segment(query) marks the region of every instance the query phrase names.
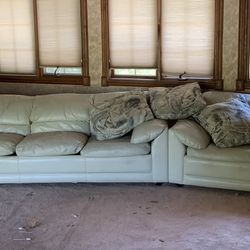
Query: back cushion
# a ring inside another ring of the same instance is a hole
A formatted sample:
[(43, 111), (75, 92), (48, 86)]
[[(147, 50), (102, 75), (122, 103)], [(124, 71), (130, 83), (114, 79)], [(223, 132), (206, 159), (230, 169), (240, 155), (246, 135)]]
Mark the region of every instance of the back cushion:
[(30, 134), (30, 113), (31, 115), (33, 97), (26, 96), (12, 95), (1, 95), (0, 98), (0, 132), (7, 133), (14, 133), (23, 135), (27, 135)]
[(223, 102), (227, 101), (232, 98), (238, 98), (242, 96), (248, 101), (248, 102), (250, 106), (250, 94), (245, 94), (230, 92), (211, 91), (210, 91), (203, 93), (203, 96), (208, 105), (217, 104), (215, 103)]
[(92, 95), (86, 94), (54, 94), (52, 95), (36, 96), (34, 100), (32, 113), (31, 116), (31, 133), (51, 132), (58, 131), (68, 131), (81, 132), (90, 135), (89, 114), (89, 110), (90, 96)]

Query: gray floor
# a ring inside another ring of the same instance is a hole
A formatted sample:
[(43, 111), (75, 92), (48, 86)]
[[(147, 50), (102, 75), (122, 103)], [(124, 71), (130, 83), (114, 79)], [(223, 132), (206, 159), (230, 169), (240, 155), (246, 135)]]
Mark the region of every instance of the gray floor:
[(88, 249), (175, 249), (209, 249), (213, 250), (250, 249), (250, 193), (186, 187), (180, 188), (173, 186), (136, 185), (116, 184), (60, 184), (56, 185), (0, 185), (0, 250), (7, 250), (22, 249), (29, 250), (44, 249), (59, 250), (63, 249), (72, 250), (79, 249), (83, 250)]

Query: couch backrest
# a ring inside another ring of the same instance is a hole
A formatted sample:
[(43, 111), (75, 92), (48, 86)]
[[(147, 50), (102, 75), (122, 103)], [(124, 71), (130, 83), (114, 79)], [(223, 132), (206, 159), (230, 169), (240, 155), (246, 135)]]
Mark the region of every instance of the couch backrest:
[(90, 135), (89, 112), (90, 100), (91, 94), (54, 94), (50, 95), (35, 96), (34, 98), (33, 107), (30, 119), (32, 123), (31, 126), (31, 133), (47, 132), (60, 131), (70, 131), (81, 132)]
[(27, 135), (30, 134), (30, 113), (31, 115), (33, 97), (26, 96), (12, 95), (1, 95), (0, 98), (0, 132), (9, 133), (15, 133), (23, 135)]
[(207, 92), (203, 93), (203, 96), (207, 103), (209, 105), (217, 103), (226, 101), (231, 98), (236, 98), (242, 96), (244, 96), (248, 102), (250, 106), (250, 94), (245, 94), (230, 92), (211, 91), (209, 91)]

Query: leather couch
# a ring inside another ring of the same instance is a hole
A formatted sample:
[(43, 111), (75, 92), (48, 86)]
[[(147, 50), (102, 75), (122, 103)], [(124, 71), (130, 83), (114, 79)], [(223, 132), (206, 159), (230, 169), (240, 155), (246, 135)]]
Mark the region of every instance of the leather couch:
[[(102, 94), (59, 94), (35, 96), (1, 95), (0, 102), (0, 183), (38, 183), (61, 182), (147, 182), (157, 183), (168, 182), (168, 163), (167, 159), (168, 145), (168, 128), (166, 121), (155, 120), (154, 125), (163, 131), (149, 142), (135, 144), (130, 142), (131, 134), (118, 139), (106, 141), (97, 141), (91, 132), (89, 109), (92, 102), (99, 103), (120, 93), (104, 93)], [(151, 132), (141, 126), (142, 130), (135, 128), (142, 134)]]
[[(229, 189), (250, 191), (250, 145), (230, 148), (218, 148), (211, 141), (207, 143), (207, 137), (199, 126), (194, 121), (186, 120), (178, 121), (174, 126), (169, 129), (169, 182), (172, 183), (209, 187)], [(225, 101), (233, 97), (237, 97), (239, 94), (235, 93), (210, 91), (203, 94), (204, 97), (208, 105)], [(247, 99), (250, 105), (250, 94), (243, 94)]]

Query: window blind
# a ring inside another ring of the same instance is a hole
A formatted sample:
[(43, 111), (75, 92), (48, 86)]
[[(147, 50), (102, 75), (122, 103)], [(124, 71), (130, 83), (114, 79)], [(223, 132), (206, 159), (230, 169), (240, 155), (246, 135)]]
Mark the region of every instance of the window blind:
[(81, 36), (81, 23), (80, 0), (37, 0), (38, 20), (39, 53), (41, 66), (81, 66), (82, 55)]
[(213, 76), (213, 70), (214, 49), (215, 5), (215, 0), (162, 0), (162, 71), (168, 75), (178, 75), (185, 72), (189, 75), (196, 76)]
[(34, 33), (33, 0), (0, 0), (0, 73), (25, 73), (29, 74), (35, 72), (35, 56)]
[(110, 53), (111, 67), (117, 67), (135, 68), (140, 67), (151, 68), (156, 67), (157, 57), (157, 0), (109, 0), (109, 25)]

